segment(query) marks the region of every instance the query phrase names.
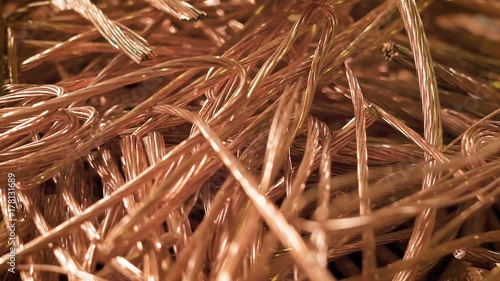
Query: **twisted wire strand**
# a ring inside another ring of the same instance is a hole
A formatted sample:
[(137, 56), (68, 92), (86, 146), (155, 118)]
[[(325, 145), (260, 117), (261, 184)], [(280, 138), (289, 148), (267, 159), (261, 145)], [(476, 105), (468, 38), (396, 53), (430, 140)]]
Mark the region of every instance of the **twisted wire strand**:
[(149, 3), (158, 9), (163, 11), (169, 14), (171, 14), (182, 20), (189, 20), (187, 21), (199, 20), (207, 14), (197, 9), (188, 3), (184, 1), (172, 0), (147, 0)]
[(112, 21), (105, 16), (103, 12), (88, 0), (66, 0), (64, 5), (74, 10), (93, 24), (101, 34), (114, 48), (121, 50), (137, 63), (153, 59), (153, 51), (146, 45), (147, 41), (120, 23)]

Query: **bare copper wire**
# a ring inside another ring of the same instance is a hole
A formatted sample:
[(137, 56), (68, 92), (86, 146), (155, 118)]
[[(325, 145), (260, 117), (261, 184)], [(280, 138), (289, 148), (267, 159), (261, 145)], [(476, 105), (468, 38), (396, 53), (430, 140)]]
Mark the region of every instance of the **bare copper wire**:
[[(113, 1), (64, 0), (39, 2), (5, 1), (1, 34), (6, 35), (0, 69), (7, 69), (0, 97), (0, 180), (6, 183), (9, 173), (16, 175), (15, 201), (17, 224), (15, 241), (16, 267), (20, 280), (56, 280), (63, 274), (70, 280), (424, 280), (445, 280), (456, 277), (465, 280), (495, 280), (498, 276), (500, 171), (500, 123), (500, 62), (492, 29), (498, 7), (494, 1), (385, 1), (378, 6), (374, 1), (179, 1), (175, 0)], [(3, 184), (0, 190), (1, 225), (0, 277), (9, 269), (8, 221), (11, 193)], [(457, 32), (469, 15), (477, 14), (472, 28)]]

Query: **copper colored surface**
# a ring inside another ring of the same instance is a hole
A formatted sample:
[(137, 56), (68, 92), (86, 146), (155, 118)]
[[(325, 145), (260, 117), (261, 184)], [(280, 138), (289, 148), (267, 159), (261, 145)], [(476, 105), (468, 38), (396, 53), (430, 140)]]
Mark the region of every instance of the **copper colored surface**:
[(297, 1), (229, 0), (184, 1), (172, 0), (77, 0), (21, 1), (2, 1), (0, 123), (0, 280), (318, 280), (498, 280), (500, 273), (500, 26), (499, 3), (491, 0)]

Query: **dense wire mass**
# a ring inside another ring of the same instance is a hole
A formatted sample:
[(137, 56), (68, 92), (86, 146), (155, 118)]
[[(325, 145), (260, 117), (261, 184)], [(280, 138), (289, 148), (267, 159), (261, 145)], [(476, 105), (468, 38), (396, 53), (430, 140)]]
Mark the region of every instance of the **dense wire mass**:
[(277, 1), (253, 0), (187, 1), (169, 0), (85, 0), (21, 1), (6, 0), (2, 4), (0, 122), (0, 280), (318, 280), (500, 280), (500, 2), (493, 0), (374, 0)]

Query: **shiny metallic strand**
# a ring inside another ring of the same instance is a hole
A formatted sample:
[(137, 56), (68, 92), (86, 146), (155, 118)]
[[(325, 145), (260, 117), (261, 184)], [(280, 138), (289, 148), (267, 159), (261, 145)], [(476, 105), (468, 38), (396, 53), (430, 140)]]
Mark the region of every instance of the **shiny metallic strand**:
[[(152, 59), (153, 53), (151, 49), (146, 45), (146, 41), (131, 30), (117, 22), (113, 22), (105, 16), (101, 10), (88, 0), (64, 0), (62, 6), (62, 7), (72, 9), (91, 22), (108, 41), (114, 48), (122, 50), (126, 54), (137, 63)], [(55, 5), (57, 5), (60, 1), (56, 1)]]
[(167, 13), (174, 15), (182, 20), (197, 20), (206, 15), (207, 14), (197, 9), (188, 3), (184, 1), (172, 0), (146, 0), (152, 5), (161, 10)]

